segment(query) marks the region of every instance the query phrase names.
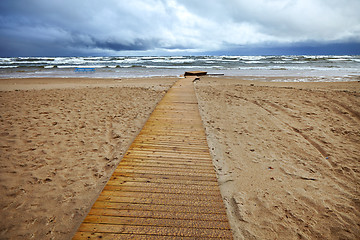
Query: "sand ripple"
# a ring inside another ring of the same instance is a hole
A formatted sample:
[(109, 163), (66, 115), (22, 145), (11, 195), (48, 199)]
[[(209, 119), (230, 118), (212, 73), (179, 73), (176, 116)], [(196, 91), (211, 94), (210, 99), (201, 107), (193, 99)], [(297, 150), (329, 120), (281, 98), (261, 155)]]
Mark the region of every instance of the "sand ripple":
[(226, 203), (235, 239), (357, 239), (360, 234), (360, 197), (359, 193), (360, 173), (360, 98), (358, 82), (333, 84), (322, 83), (312, 84), (276, 84), (244, 81), (231, 79), (202, 78), (196, 85), (201, 111), (208, 135), (208, 139), (221, 186), (222, 193)]

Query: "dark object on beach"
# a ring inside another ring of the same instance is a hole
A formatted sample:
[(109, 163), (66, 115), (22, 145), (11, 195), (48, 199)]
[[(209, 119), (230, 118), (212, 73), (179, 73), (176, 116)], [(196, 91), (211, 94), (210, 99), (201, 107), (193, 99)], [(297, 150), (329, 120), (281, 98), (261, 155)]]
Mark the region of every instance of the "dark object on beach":
[(201, 80), (199, 79), (201, 78), (197, 77), (192, 81), (195, 82)]
[(188, 71), (190, 72), (185, 72), (184, 76), (198, 76), (207, 75), (207, 72), (203, 71)]

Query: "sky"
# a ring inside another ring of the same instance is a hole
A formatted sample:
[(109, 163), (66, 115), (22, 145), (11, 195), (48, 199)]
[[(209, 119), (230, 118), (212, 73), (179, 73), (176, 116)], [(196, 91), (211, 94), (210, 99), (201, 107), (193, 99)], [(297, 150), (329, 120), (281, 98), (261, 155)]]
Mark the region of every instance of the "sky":
[(345, 54), (360, 55), (360, 0), (0, 0), (0, 57), (33, 56), (76, 56), (189, 55), (290, 55), (317, 54), (338, 55)]

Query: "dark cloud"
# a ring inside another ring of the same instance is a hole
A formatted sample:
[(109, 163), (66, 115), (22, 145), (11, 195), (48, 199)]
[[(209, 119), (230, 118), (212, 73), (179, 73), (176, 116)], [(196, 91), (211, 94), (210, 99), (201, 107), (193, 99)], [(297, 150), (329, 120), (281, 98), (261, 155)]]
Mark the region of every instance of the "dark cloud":
[(95, 48), (105, 49), (117, 51), (141, 51), (151, 49), (158, 45), (158, 40), (154, 39), (155, 40), (149, 39), (150, 40), (138, 39), (134, 39), (133, 43), (126, 44), (110, 41), (95, 41), (95, 44), (92, 46)]
[(214, 51), (220, 51), (245, 47), (263, 49), (268, 47), (289, 46), (311, 42), (322, 44), (353, 43), (360, 43), (360, 1), (356, 0), (275, 0), (271, 1), (261, 0), (209, 0), (205, 2), (201, 0), (109, 0), (105, 1), (95, 0), (34, 0), (30, 2), (25, 0), (2, 0), (0, 4), (0, 56), (32, 55), (86, 55), (163, 54), (177, 52), (184, 53), (188, 52), (195, 53)]

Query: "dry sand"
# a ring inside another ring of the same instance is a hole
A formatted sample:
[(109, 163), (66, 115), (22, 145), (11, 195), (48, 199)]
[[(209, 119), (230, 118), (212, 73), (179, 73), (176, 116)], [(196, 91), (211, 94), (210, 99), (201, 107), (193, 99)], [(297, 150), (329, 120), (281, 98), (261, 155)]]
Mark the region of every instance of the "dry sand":
[(360, 233), (360, 82), (332, 83), (280, 83), (251, 81), (244, 81), (239, 78), (202, 78), (196, 84), (196, 90), (211, 152), (219, 179), (220, 186), (235, 239), (359, 239)]
[(122, 80), (96, 79), (18, 79), (0, 80), (0, 227), (0, 239), (70, 239), (94, 202), (124, 153), (139, 131), (158, 102), (176, 79), (149, 78), (145, 79), (126, 79)]
[[(203, 77), (195, 84), (210, 148), (235, 239), (357, 239), (360, 235), (360, 198), (359, 194), (360, 170), (360, 83), (269, 83), (231, 78)], [(124, 153), (160, 99), (176, 79), (140, 79), (18, 79), (0, 80), (0, 195), (0, 239), (70, 239), (74, 233)]]

